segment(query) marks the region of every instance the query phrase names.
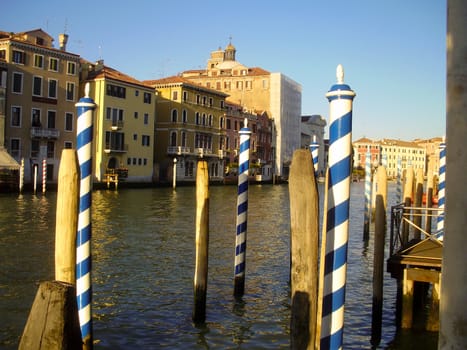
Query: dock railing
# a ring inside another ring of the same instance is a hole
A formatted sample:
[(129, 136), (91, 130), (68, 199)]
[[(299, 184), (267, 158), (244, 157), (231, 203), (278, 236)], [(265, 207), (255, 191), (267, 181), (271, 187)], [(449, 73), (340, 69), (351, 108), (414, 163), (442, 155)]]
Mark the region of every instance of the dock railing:
[[(444, 215), (444, 211), (443, 208), (411, 207), (407, 207), (402, 203), (391, 207), (390, 245), (390, 256), (391, 256), (407, 248), (412, 237), (414, 239), (414, 232), (419, 232), (422, 234), (421, 241), (429, 239), (438, 242), (442, 247), (443, 243), (442, 237), (443, 235), (443, 231), (434, 229), (436, 224), (437, 219), (433, 220), (431, 218), (437, 218)], [(414, 222), (422, 222), (420, 217), (424, 217), (425, 228), (421, 227)]]

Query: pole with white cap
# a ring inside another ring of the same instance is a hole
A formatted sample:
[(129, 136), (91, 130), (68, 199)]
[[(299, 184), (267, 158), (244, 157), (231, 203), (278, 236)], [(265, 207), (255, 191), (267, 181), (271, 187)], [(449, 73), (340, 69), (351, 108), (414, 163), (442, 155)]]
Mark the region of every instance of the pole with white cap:
[(81, 98), (76, 105), (78, 118), (77, 119), (77, 145), (78, 161), (80, 169), (80, 191), (77, 242), (76, 267), (76, 288), (79, 318), (83, 343), (83, 349), (92, 349), (93, 344), (91, 303), (92, 299), (91, 278), (91, 239), (92, 231), (91, 222), (92, 166), (92, 154), (93, 120), (92, 122), (93, 112), (96, 106), (94, 102), (89, 96), (89, 83), (85, 84), (85, 97)]
[(343, 345), (344, 309), (346, 280), (349, 221), (350, 185), (352, 147), (351, 143), (352, 121), (352, 105), (355, 94), (348, 85), (344, 83), (344, 71), (342, 65), (338, 65), (336, 73), (338, 82), (332, 86), (326, 96), (330, 104), (330, 127), (329, 168), (328, 201), (326, 243), (325, 269), (324, 283), (321, 340), (321, 349), (341, 349)]

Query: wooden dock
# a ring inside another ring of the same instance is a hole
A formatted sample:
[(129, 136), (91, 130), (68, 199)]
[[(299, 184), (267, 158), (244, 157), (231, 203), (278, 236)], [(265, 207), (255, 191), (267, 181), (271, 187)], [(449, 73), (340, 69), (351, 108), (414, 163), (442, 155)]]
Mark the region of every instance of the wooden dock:
[[(393, 278), (397, 279), (398, 289), (396, 313), (397, 325), (402, 328), (412, 328), (414, 321), (414, 316), (417, 312), (420, 313), (420, 309), (429, 310), (423, 321), (425, 329), (431, 331), (439, 331), (439, 307), (443, 246), (442, 242), (422, 229), (425, 239), (412, 239), (407, 244), (394, 247), (392, 246), (389, 259), (387, 261), (387, 270)], [(397, 228), (402, 229), (401, 221), (411, 221), (407, 209), (403, 207), (401, 219)], [(393, 230), (393, 216), (391, 222), (391, 241), (395, 236)], [(418, 307), (424, 301), (428, 301), (428, 307)], [(400, 237), (404, 235), (400, 233), (396, 235)]]

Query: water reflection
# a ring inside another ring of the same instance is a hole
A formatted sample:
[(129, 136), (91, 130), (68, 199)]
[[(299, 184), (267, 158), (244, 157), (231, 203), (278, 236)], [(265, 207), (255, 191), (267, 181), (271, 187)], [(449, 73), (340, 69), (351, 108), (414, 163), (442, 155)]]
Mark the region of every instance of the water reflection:
[[(235, 300), (233, 293), (237, 186), (210, 187), (210, 234), (206, 324), (194, 325), (191, 320), (193, 296), (195, 221), (195, 187), (178, 187), (176, 191), (169, 189), (140, 189), (106, 190), (93, 192), (92, 224), (93, 296), (94, 336), (101, 349), (157, 348), (184, 349), (234, 348), (289, 349), (290, 323), (289, 252), (290, 236), (288, 186), (250, 186), (246, 267), (245, 294), (241, 300)], [(53, 279), (53, 252), (56, 195), (48, 192), (46, 196), (18, 195), (1, 195), (0, 200), (0, 235), (2, 270), (0, 277), (0, 311), (5, 323), (0, 335), (0, 348), (15, 350), (40, 281)], [(351, 186), (349, 249), (346, 297), (344, 347), (348, 349), (369, 349), (371, 330), (372, 271), (373, 242), (371, 231), (369, 242), (363, 242), (363, 183)], [(407, 333), (398, 333), (394, 341), (395, 280), (385, 275), (384, 289), (383, 339), (379, 348), (398, 349), (417, 337)], [(388, 204), (392, 204), (390, 184)]]

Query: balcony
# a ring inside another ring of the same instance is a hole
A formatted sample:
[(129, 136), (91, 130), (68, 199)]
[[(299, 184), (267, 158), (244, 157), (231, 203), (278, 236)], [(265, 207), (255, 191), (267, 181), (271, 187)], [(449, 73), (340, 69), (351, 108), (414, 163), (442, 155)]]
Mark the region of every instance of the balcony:
[(190, 149), (189, 147), (179, 146), (169, 146), (167, 150), (167, 153), (170, 155), (186, 155), (190, 153)]
[(34, 138), (41, 138), (54, 139), (58, 139), (59, 135), (60, 135), (60, 131), (56, 129), (48, 128), (32, 127), (31, 130), (31, 137)]
[(127, 144), (123, 145), (119, 144), (112, 144), (106, 143), (104, 150), (104, 152), (108, 154), (113, 153), (126, 153), (128, 150), (128, 146)]
[(115, 131), (118, 130), (122, 129), (124, 125), (124, 122), (122, 120), (118, 120), (116, 121), (112, 121), (111, 130)]

